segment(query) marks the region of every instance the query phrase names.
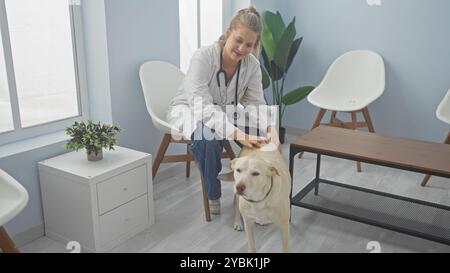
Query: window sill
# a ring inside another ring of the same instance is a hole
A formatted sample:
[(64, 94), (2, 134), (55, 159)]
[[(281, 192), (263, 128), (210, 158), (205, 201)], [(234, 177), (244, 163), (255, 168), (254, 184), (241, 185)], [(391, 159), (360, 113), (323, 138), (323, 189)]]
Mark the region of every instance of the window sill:
[(58, 132), (44, 135), (20, 141), (7, 144), (0, 146), (0, 159), (26, 152), (61, 142), (67, 141), (71, 138), (66, 135), (64, 131), (60, 131)]

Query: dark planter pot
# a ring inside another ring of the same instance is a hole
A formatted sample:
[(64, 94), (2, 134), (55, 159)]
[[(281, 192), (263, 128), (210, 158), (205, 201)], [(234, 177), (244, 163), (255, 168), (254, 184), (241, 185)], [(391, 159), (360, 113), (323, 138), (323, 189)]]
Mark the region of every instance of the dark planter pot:
[(279, 140), (281, 144), (284, 144), (285, 140), (286, 129), (284, 127), (280, 127), (279, 130)]
[(94, 152), (96, 151), (87, 151), (87, 155), (88, 161), (99, 161), (103, 159), (103, 155), (102, 150), (101, 150), (96, 153)]

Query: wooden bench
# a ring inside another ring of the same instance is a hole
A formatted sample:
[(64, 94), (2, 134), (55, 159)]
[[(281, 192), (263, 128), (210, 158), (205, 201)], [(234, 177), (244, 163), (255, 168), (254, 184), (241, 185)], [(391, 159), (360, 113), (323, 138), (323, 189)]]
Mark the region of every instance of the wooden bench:
[(445, 205), (423, 201), (393, 194), (336, 182), (320, 178), (320, 167), (321, 155), (352, 160), (443, 177), (450, 178), (450, 145), (395, 137), (385, 136), (378, 134), (332, 127), (328, 126), (319, 126), (290, 145), (289, 167), (293, 183), (294, 156), (301, 152), (308, 152), (317, 154), (316, 177), (294, 196), (291, 195), (291, 205), (307, 208), (352, 220), (396, 231), (450, 245), (450, 207)]

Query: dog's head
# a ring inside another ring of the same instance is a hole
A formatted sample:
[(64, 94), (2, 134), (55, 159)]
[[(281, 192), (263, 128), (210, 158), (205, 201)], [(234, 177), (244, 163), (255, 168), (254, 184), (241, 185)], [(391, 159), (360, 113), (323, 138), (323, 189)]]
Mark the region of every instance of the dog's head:
[(230, 162), (230, 166), (234, 173), (235, 184), (234, 189), (236, 194), (245, 196), (247, 198), (253, 200), (258, 200), (263, 199), (268, 190), (263, 188), (268, 185), (272, 177), (279, 174), (278, 170), (268, 162), (263, 159), (255, 158), (247, 156), (236, 158)]

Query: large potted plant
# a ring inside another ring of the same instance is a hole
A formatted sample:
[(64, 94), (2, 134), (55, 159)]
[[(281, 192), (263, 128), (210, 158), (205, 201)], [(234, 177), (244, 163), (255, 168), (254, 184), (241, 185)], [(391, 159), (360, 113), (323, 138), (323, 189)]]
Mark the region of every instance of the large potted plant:
[(279, 12), (275, 13), (267, 11), (264, 14), (262, 37), (261, 36), (263, 64), (261, 67), (263, 79), (263, 89), (267, 89), (271, 85), (272, 95), (272, 105), (278, 105), (278, 122), (280, 129), (280, 142), (284, 144), (285, 130), (282, 123), (284, 113), (287, 106), (297, 103), (306, 97), (315, 87), (311, 86), (301, 86), (285, 93), (284, 88), (285, 80), (289, 69), (300, 47), (303, 37), (296, 38), (295, 18), (286, 26)]
[(88, 121), (75, 122), (72, 126), (65, 129), (66, 134), (72, 137), (66, 145), (66, 149), (70, 151), (82, 149), (82, 148), (86, 149), (88, 161), (100, 161), (103, 157), (103, 148), (107, 148), (110, 150), (114, 150), (114, 146), (116, 143), (116, 136), (122, 129), (116, 126), (107, 124), (95, 123), (91, 120), (86, 120)]

